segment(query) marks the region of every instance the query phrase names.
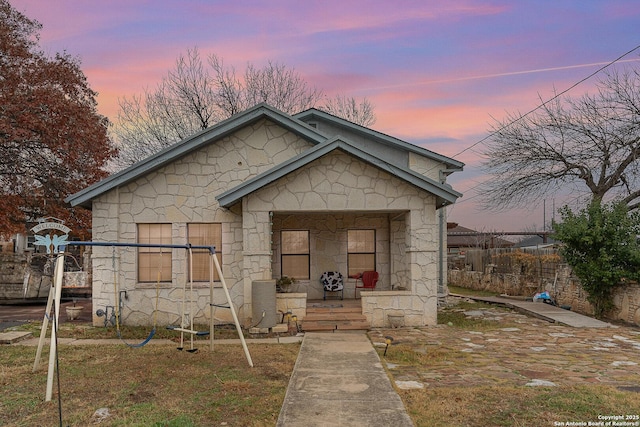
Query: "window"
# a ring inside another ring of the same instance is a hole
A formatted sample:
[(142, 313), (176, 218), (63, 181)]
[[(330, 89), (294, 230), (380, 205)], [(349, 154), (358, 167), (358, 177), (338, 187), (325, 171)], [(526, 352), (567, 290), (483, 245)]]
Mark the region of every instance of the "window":
[[(172, 250), (169, 248), (151, 247), (140, 247), (138, 250), (138, 282), (154, 282), (158, 281), (168, 282), (172, 280)], [(138, 243), (145, 244), (171, 244), (171, 224), (138, 224)]]
[[(216, 250), (216, 256), (220, 265), (222, 266), (222, 225), (219, 223), (193, 223), (187, 225), (187, 234), (188, 242), (195, 246), (215, 246)], [(210, 261), (210, 254), (208, 250), (204, 249), (193, 249), (193, 281), (209, 281)], [(214, 281), (220, 280), (216, 270), (214, 268)]]
[(281, 272), (282, 276), (288, 276), (297, 279), (310, 279), (310, 269), (309, 230), (283, 230), (281, 233)]
[(376, 244), (375, 235), (375, 230), (347, 230), (348, 274), (350, 276), (367, 271), (375, 271), (376, 267), (375, 248)]

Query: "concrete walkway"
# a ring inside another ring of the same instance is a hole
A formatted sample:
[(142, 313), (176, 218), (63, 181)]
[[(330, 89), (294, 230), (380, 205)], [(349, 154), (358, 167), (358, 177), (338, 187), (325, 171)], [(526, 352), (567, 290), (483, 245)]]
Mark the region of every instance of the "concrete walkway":
[(509, 298), (499, 297), (487, 297), (460, 295), (451, 295), (494, 304), (504, 305), (508, 307), (553, 323), (559, 323), (578, 328), (596, 328), (615, 327), (614, 325), (565, 309), (541, 302), (523, 301)]
[(357, 427), (382, 426), (400, 427), (413, 425), (378, 356), (366, 334), (361, 332), (311, 333), (305, 334), (279, 417), (277, 427), (343, 426)]

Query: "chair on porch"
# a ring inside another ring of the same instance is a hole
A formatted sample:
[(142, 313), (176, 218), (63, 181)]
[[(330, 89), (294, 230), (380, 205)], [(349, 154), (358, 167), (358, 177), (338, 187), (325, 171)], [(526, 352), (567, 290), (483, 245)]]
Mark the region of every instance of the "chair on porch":
[(327, 292), (341, 292), (340, 299), (344, 299), (344, 290), (343, 277), (341, 273), (333, 271), (331, 272), (325, 272), (321, 275), (320, 280), (323, 286), (323, 300), (326, 300)]
[(379, 273), (375, 271), (364, 271), (360, 277), (361, 281), (359, 285), (357, 280), (356, 282), (354, 298), (357, 298), (357, 289), (366, 289), (371, 290), (375, 289), (377, 283), (379, 278)]

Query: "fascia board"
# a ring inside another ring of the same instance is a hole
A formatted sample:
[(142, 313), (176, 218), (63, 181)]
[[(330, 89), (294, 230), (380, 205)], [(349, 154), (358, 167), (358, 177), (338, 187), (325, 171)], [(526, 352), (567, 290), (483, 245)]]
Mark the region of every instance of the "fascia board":
[(316, 145), (326, 141), (326, 137), (312, 127), (300, 121), (265, 104), (259, 104), (253, 108), (223, 121), (175, 144), (129, 167), (106, 178), (66, 198), (65, 201), (73, 206), (81, 205), (87, 207), (91, 200), (112, 189), (125, 184), (137, 178), (153, 171), (211, 142), (222, 138), (253, 122), (263, 118), (267, 118), (293, 132)]
[(365, 152), (339, 138), (336, 138), (306, 151), (291, 159), (278, 165), (235, 187), (220, 194), (216, 198), (221, 206), (229, 207), (238, 202), (245, 196), (254, 192), (336, 149), (340, 149), (415, 186), (433, 194), (439, 198), (439, 207), (453, 203), (462, 194), (454, 190), (449, 186), (441, 184), (413, 171), (393, 165), (376, 156)]
[(312, 118), (317, 118), (336, 123), (351, 130), (352, 132), (361, 134), (370, 139), (374, 139), (385, 143), (389, 145), (396, 146), (404, 150), (413, 152), (420, 155), (424, 156), (447, 165), (451, 171), (463, 171), (464, 163), (416, 145), (407, 142), (372, 129), (361, 126), (347, 120), (338, 117), (317, 109), (310, 109), (292, 116), (296, 119), (301, 120)]

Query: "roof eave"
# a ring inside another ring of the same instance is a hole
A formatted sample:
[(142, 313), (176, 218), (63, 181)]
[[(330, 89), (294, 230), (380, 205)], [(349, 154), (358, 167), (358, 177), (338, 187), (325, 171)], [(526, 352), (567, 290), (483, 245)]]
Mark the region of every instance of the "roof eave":
[(436, 209), (447, 206), (455, 202), (462, 194), (454, 190), (450, 186), (441, 184), (415, 172), (391, 164), (340, 139), (333, 139), (309, 150), (239, 185), (220, 194), (216, 198), (220, 205), (227, 208), (237, 203), (245, 196), (273, 182), (336, 149), (340, 149), (361, 159), (411, 184), (436, 196)]
[(464, 163), (443, 155), (439, 154), (427, 149), (380, 132), (357, 124), (318, 109), (312, 108), (293, 115), (293, 118), (300, 120), (317, 118), (332, 121), (350, 129), (352, 131), (373, 139), (384, 142), (388, 144), (397, 145), (409, 151), (428, 157), (433, 160), (446, 164), (448, 173), (463, 171)]
[(220, 139), (234, 132), (240, 128), (263, 118), (267, 118), (277, 123), (315, 145), (325, 142), (326, 137), (312, 127), (266, 104), (262, 103), (242, 113), (238, 114), (177, 143), (168, 147), (161, 151), (66, 198), (65, 201), (73, 206), (90, 207), (94, 198), (114, 188), (124, 185), (145, 174), (162, 167), (178, 158), (182, 157), (199, 148), (210, 141)]

